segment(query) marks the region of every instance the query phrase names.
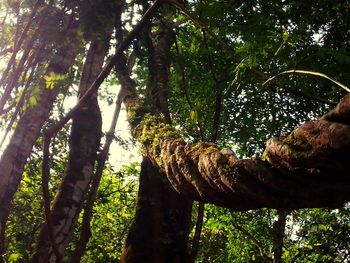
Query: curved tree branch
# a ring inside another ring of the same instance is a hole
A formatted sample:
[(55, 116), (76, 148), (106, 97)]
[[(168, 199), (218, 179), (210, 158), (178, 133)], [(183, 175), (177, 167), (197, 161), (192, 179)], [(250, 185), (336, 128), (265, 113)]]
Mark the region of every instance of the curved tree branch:
[(232, 151), (227, 149), (220, 149), (212, 143), (187, 144), (173, 129), (166, 125), (150, 119), (143, 123), (142, 136), (147, 153), (152, 160), (160, 166), (176, 191), (192, 199), (211, 203), (239, 211), (265, 207), (283, 210), (288, 210), (306, 207), (338, 207), (350, 199), (350, 178), (348, 177), (350, 152), (350, 96), (346, 96), (335, 109), (317, 120), (306, 122), (288, 136), (269, 140), (263, 158), (238, 159)]

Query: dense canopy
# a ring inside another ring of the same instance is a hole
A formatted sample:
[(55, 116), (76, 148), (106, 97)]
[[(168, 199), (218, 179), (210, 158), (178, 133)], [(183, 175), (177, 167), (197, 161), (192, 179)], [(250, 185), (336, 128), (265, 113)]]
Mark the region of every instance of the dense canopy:
[[(0, 172), (0, 262), (303, 262), (347, 262), (350, 258), (349, 244), (350, 156), (350, 82), (350, 1), (240, 1), (118, 0), (73, 1), (37, 0), (9, 0), (0, 4), (0, 121), (2, 130)], [(111, 143), (121, 144), (129, 152), (136, 144), (142, 156), (141, 164), (130, 163), (119, 169), (109, 159)], [(128, 119), (123, 129), (130, 129), (132, 139), (124, 141), (116, 127), (121, 110), (127, 111)], [(103, 128), (110, 108), (115, 107), (109, 130)], [(321, 209), (295, 210), (302, 208), (327, 208)], [(71, 102), (75, 97), (77, 101), (74, 107)]]

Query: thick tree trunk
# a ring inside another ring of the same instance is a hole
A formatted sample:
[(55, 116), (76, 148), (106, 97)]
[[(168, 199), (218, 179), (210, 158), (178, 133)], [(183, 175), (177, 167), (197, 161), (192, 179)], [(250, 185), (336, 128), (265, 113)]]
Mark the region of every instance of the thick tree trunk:
[[(283, 210), (289, 210), (307, 207), (337, 207), (350, 200), (350, 179), (349, 175), (350, 165), (348, 161), (350, 157), (350, 96), (346, 96), (334, 110), (317, 120), (306, 122), (288, 136), (280, 138), (276, 138), (269, 140), (263, 158), (238, 159), (232, 151), (227, 149), (221, 149), (210, 143), (188, 144), (177, 135), (178, 139), (174, 139), (176, 132), (166, 125), (161, 125), (156, 121), (140, 129), (144, 132), (141, 136), (148, 144), (147, 151), (152, 160), (160, 166), (173, 186), (180, 194), (196, 200), (207, 202), (235, 210), (247, 210), (265, 207)], [(166, 134), (172, 134), (172, 139)]]
[[(97, 100), (97, 94), (95, 94), (74, 114), (70, 139), (70, 149), (68, 162), (63, 179), (53, 203), (51, 210), (51, 217), (53, 228), (53, 234), (60, 255), (64, 256), (66, 248), (68, 244), (79, 214), (91, 180), (94, 171), (94, 167), (101, 136), (101, 115)], [(107, 52), (107, 44), (103, 41), (95, 42), (92, 43), (89, 49), (83, 70), (79, 90), (79, 97), (83, 95), (95, 79), (102, 68), (105, 56)], [(57, 262), (56, 256), (53, 251), (52, 245), (48, 237), (46, 224), (41, 231), (37, 246), (32, 258), (32, 262)]]
[[(39, 83), (40, 91), (40, 95), (38, 103), (34, 106), (27, 109), (17, 125), (10, 142), (1, 157), (0, 164), (0, 232), (1, 236), (0, 243), (0, 252), (4, 247), (3, 240), (5, 229), (6, 221), (10, 212), (11, 202), (21, 180), (24, 165), (31, 152), (33, 146), (39, 135), (41, 129), (48, 117), (53, 104), (57, 95), (60, 91), (59, 85), (51, 89), (47, 88), (45, 79), (43, 77)], [(43, 75), (48, 75), (52, 73), (57, 74), (66, 74), (73, 63), (80, 48), (80, 43), (75, 39), (72, 40), (61, 46), (49, 64), (45, 74)], [(76, 27), (69, 30), (76, 32)], [(73, 35), (75, 33), (69, 32)]]
[[(140, 183), (136, 213), (134, 222), (127, 238), (126, 243), (121, 256), (121, 262), (126, 263), (150, 262), (155, 263), (190, 262), (187, 244), (190, 224), (192, 202), (182, 197), (175, 192), (159, 170), (150, 160), (148, 157), (144, 157), (141, 168)], [(168, 123), (170, 122), (170, 116), (168, 110), (168, 79), (170, 64), (169, 60), (171, 47), (174, 42), (174, 36), (164, 20), (158, 24), (158, 30), (146, 38), (147, 46), (149, 53), (149, 69), (150, 79), (146, 101), (146, 107), (153, 113), (160, 113), (164, 115)], [(118, 70), (120, 80), (126, 74), (119, 65)], [(146, 112), (137, 112), (142, 116), (134, 116), (139, 120)]]
[(164, 181), (164, 177), (149, 159), (145, 157), (142, 162), (138, 197), (136, 215), (131, 229), (128, 235), (125, 246), (123, 250), (120, 262), (135, 263), (143, 262), (162, 263), (189, 262), (189, 257), (187, 245), (190, 221), (191, 209), (191, 203), (179, 195)]

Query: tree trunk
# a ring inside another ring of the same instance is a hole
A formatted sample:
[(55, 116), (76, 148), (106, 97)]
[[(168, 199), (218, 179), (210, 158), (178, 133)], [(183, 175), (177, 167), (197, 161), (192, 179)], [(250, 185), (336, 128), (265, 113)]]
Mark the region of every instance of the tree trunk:
[[(76, 223), (94, 171), (94, 166), (100, 141), (102, 124), (101, 115), (97, 100), (97, 95), (96, 93), (74, 114), (70, 139), (70, 149), (68, 162), (63, 179), (53, 203), (51, 210), (51, 218), (53, 226), (53, 234), (59, 253), (63, 257)], [(84, 66), (79, 89), (79, 98), (83, 95), (95, 79), (102, 68), (107, 49), (106, 41), (94, 41), (90, 46)], [(48, 230), (45, 224), (40, 234), (38, 243), (32, 258), (32, 262), (57, 262), (56, 256), (53, 251), (52, 245), (48, 237)], [(109, 35), (105, 37), (109, 40)]]
[[(82, 219), (82, 223), (79, 240), (76, 244), (75, 250), (71, 259), (71, 263), (76, 263), (80, 262), (86, 248), (88, 242), (91, 236), (90, 221), (93, 215), (93, 208), (97, 193), (98, 188), (102, 175), (104, 166), (108, 158), (109, 149), (113, 139), (114, 139), (115, 130), (122, 104), (123, 102), (128, 107), (132, 107), (137, 99), (135, 82), (131, 79), (130, 75), (131, 69), (133, 65), (128, 65), (126, 56), (122, 53), (115, 66), (116, 73), (119, 79), (119, 83), (121, 87), (116, 101), (116, 105), (113, 118), (110, 129), (106, 135), (106, 140), (103, 148), (100, 153), (96, 167), (96, 171), (91, 183), (91, 185), (84, 208), (84, 213)], [(120, 1), (116, 7), (115, 14), (116, 22), (115, 20), (116, 38), (119, 44), (123, 41), (122, 20), (122, 11), (126, 1)]]
[(273, 247), (272, 249), (273, 259), (273, 263), (283, 263), (282, 259), (285, 230), (287, 216), (287, 212), (281, 211), (277, 211), (277, 220), (273, 223), (272, 234)]
[(181, 197), (164, 181), (164, 177), (148, 158), (145, 157), (142, 162), (136, 214), (133, 224), (127, 238), (125, 246), (122, 253), (120, 262), (134, 263), (145, 262), (161, 263), (182, 262), (189, 262), (189, 258), (187, 244), (190, 221), (191, 203)]
[[(40, 133), (41, 128), (48, 118), (50, 111), (57, 95), (60, 91), (59, 85), (51, 89), (46, 87), (46, 82), (43, 76), (39, 83), (40, 93), (39, 102), (34, 106), (27, 109), (19, 121), (15, 129), (10, 142), (1, 157), (0, 164), (0, 232), (1, 236), (0, 243), (0, 254), (4, 248), (4, 237), (6, 221), (10, 212), (11, 202), (21, 180), (24, 166), (31, 152), (33, 146)], [(66, 74), (73, 63), (80, 48), (79, 40), (73, 39), (60, 47), (57, 52), (49, 64), (44, 76), (51, 74), (49, 73), (60, 74)], [(76, 29), (76, 25), (68, 31), (70, 34), (75, 35)]]
[[(140, 182), (135, 220), (129, 233), (121, 257), (121, 262), (126, 263), (150, 262), (155, 263), (162, 263), (167, 262), (171, 263), (190, 262), (187, 244), (190, 225), (192, 202), (176, 193), (153, 162), (148, 157), (144, 157), (142, 162), (141, 169)], [(170, 116), (168, 110), (168, 79), (170, 64), (169, 58), (170, 54), (170, 49), (174, 41), (174, 35), (166, 25), (164, 20), (157, 25), (159, 29), (155, 32), (148, 32), (152, 36), (146, 35), (146, 39), (149, 56), (149, 73), (150, 79), (146, 101), (146, 107), (153, 113), (160, 113), (164, 115), (167, 122), (170, 123)], [(140, 116), (135, 116), (139, 121), (147, 111), (139, 112)]]

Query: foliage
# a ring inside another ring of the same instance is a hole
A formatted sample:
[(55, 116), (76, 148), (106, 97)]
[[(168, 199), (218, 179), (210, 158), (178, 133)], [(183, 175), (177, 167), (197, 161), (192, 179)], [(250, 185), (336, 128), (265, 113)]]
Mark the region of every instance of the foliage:
[(135, 207), (137, 187), (137, 177), (140, 171), (139, 164), (132, 163), (127, 166), (124, 166), (122, 170), (116, 173), (111, 169), (106, 171), (100, 186), (98, 195), (94, 209), (94, 216), (91, 222), (92, 232), (92, 236), (88, 244), (88, 248), (81, 262), (89, 262), (93, 263), (98, 262), (116, 262), (122, 249), (128, 230), (132, 222), (135, 211)]
[(290, 232), (290, 237), (286, 244), (285, 258), (299, 262), (345, 262), (350, 259), (350, 256), (348, 252), (348, 247), (350, 243), (349, 235), (350, 227), (349, 214), (350, 212), (348, 204), (345, 207), (333, 210), (325, 209), (320, 209), (302, 210), (293, 212), (290, 225), (288, 230)]
[[(242, 157), (261, 152), (267, 138), (287, 133), (306, 119), (314, 118), (327, 110), (329, 106), (320, 104), (310, 96), (337, 101), (344, 94), (328, 82), (300, 76), (289, 76), (268, 87), (261, 87), (261, 80), (252, 73), (252, 69), (261, 71), (268, 77), (289, 69), (302, 69), (321, 72), (340, 82), (349, 83), (350, 78), (344, 66), (348, 64), (344, 50), (349, 48), (347, 40), (339, 41), (331, 37), (333, 29), (327, 30), (328, 25), (334, 24), (332, 13), (336, 11), (346, 25), (348, 21), (343, 10), (339, 10), (340, 3), (321, 3), (316, 6), (290, 2), (272, 1), (261, 3), (257, 1), (247, 1), (240, 4), (238, 9), (234, 4), (224, 4), (220, 2), (202, 1), (203, 4), (192, 4), (193, 11), (217, 35), (226, 42), (241, 60), (237, 61), (229, 57), (225, 50), (218, 48), (218, 44), (190, 22), (183, 23), (177, 32), (178, 51), (174, 50), (174, 67), (172, 71), (172, 95), (170, 99), (172, 112), (176, 112), (175, 121), (186, 128), (195, 137), (199, 135), (198, 126), (202, 126), (205, 135), (204, 139), (208, 141), (215, 109), (214, 103), (217, 89), (222, 93), (222, 107), (220, 121), (220, 143), (236, 147)], [(297, 8), (307, 19), (300, 20), (295, 16)], [(321, 20), (320, 15), (315, 11), (320, 9), (327, 14)], [(316, 36), (328, 41), (316, 42)], [(195, 72), (208, 72), (208, 74), (199, 74)], [(305, 14), (304, 6), (309, 12)], [(348, 8), (348, 3), (342, 7)], [(332, 49), (332, 56), (328, 51)], [(328, 6), (323, 9), (323, 4)], [(183, 105), (180, 109), (177, 105)]]
[[(115, 262), (118, 258), (129, 227), (133, 219), (137, 188), (137, 176), (139, 172), (139, 164), (132, 163), (117, 172), (110, 168), (105, 170), (94, 209), (94, 216), (91, 222), (91, 226), (93, 234), (82, 262)], [(28, 165), (22, 181), (21, 186), (15, 197), (13, 211), (9, 220), (7, 230), (7, 240), (8, 248), (5, 257), (8, 258), (8, 262), (28, 262), (32, 251), (39, 233), (40, 227), (43, 221), (43, 202), (41, 197), (41, 181), (40, 166), (39, 160), (33, 159)], [(74, 251), (74, 242), (79, 236), (78, 229), (75, 233), (69, 250)], [(52, 186), (54, 190), (58, 186)], [(59, 183), (59, 180), (52, 181)]]
[(64, 80), (66, 77), (64, 75), (58, 74), (53, 73), (55, 72), (49, 72), (51, 73), (45, 76), (44, 75), (44, 79), (46, 83), (46, 88), (51, 89), (53, 89), (57, 83), (58, 82)]
[[(272, 226), (276, 218), (274, 211), (266, 209), (256, 211), (232, 213), (224, 209), (208, 205), (206, 211), (204, 223), (205, 222), (201, 237), (201, 247), (196, 262), (266, 262), (266, 258), (262, 257), (262, 252), (270, 258), (272, 258)], [(322, 209), (305, 209), (292, 212), (287, 218), (287, 225), (284, 238), (283, 258), (283, 262), (345, 262), (350, 259), (348, 251), (348, 247), (350, 243), (349, 234), (350, 229), (349, 224), (349, 207), (348, 205), (343, 208), (334, 210)]]
[[(349, 86), (350, 78), (349, 66), (350, 34), (350, 2), (341, 0), (301, 1), (257, 1), (217, 1), (187, 1), (186, 8), (222, 41), (226, 44), (234, 55), (230, 54), (202, 28), (179, 12), (174, 16), (174, 32), (176, 43), (171, 50), (169, 105), (173, 128), (162, 124), (163, 120), (151, 117), (147, 118), (136, 129), (141, 127), (139, 139), (144, 143), (155, 141), (154, 150), (159, 146), (154, 138), (160, 134), (159, 140), (170, 137), (186, 136), (187, 141), (215, 140), (219, 145), (232, 147), (240, 157), (260, 155), (268, 138), (288, 133), (303, 121), (314, 118), (328, 110), (333, 103), (339, 100), (345, 93), (330, 82), (306, 76), (287, 75), (266, 86), (261, 86), (265, 79), (290, 70), (302, 70), (326, 75), (335, 80)], [(9, 68), (9, 73), (1, 77), (1, 98), (6, 87), (12, 87), (7, 103), (9, 113), (1, 115), (1, 127), (14, 126), (28, 107), (34, 107), (40, 99), (38, 84), (44, 79), (47, 89), (53, 89), (56, 83), (64, 84), (53, 111), (55, 115), (45, 123), (44, 129), (51, 126), (54, 119), (61, 117), (64, 111), (64, 99), (73, 95), (82, 70), (85, 53), (80, 54), (69, 76), (52, 72), (44, 75), (51, 57), (56, 53), (73, 15), (77, 14), (81, 29), (77, 34), (80, 42), (87, 44), (91, 39), (104, 41), (106, 33), (114, 24), (113, 15), (118, 1), (51, 1), (39, 8), (38, 15), (31, 21), (33, 1), (6, 1), (0, 4), (0, 52), (5, 52), (1, 58), (9, 62), (11, 56), (5, 50), (15, 48), (27, 24), (32, 23)], [(234, 213), (222, 208), (207, 206), (197, 262), (265, 262), (273, 257), (272, 246), (273, 223), (277, 220), (277, 211), (263, 210)], [(104, 171), (91, 223), (93, 234), (82, 262), (114, 262), (118, 260), (122, 245), (134, 214), (137, 182), (136, 178), (140, 168), (135, 164), (130, 164), (117, 173), (110, 166)], [(342, 208), (334, 210), (322, 209), (308, 209), (292, 212), (288, 215), (284, 241), (283, 258), (284, 262), (345, 262), (350, 259), (349, 251), (350, 239), (349, 204)], [(43, 220), (43, 208), (40, 183), (40, 159), (42, 138), (39, 138), (31, 158), (27, 163), (21, 184), (13, 202), (13, 209), (7, 225), (6, 239), (8, 247), (5, 256), (9, 262), (28, 261)], [(144, 100), (148, 96), (146, 87), (149, 79), (149, 66), (146, 37), (141, 34), (126, 53), (137, 57), (132, 73), (140, 98)], [(62, 177), (67, 158), (69, 126), (58, 134), (51, 150), (53, 157), (50, 189), (54, 195)], [(134, 12), (141, 12), (140, 1), (129, 1), (125, 7), (123, 27), (133, 24)], [(108, 86), (99, 96), (111, 103), (114, 94)], [(69, 253), (73, 252), (78, 236), (78, 227), (69, 248)], [(109, 79), (112, 89), (117, 83), (113, 75)], [(142, 113), (134, 113), (137, 119), (150, 109), (142, 109)], [(1, 76), (6, 70), (6, 66), (0, 66)], [(217, 138), (212, 139), (216, 129), (218, 133)], [(14, 114), (14, 125), (10, 120)], [(20, 110), (16, 112), (17, 104)]]
[(29, 260), (33, 246), (38, 236), (40, 227), (43, 220), (43, 205), (42, 198), (37, 198), (41, 196), (40, 175), (38, 172), (40, 163), (34, 160), (28, 163), (26, 171), (23, 175), (23, 179), (20, 188), (15, 197), (12, 213), (8, 223), (7, 232), (7, 242), (8, 246), (6, 255), (5, 256), (9, 262), (21, 262)]

